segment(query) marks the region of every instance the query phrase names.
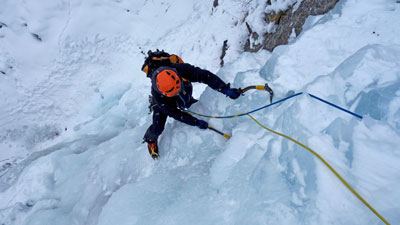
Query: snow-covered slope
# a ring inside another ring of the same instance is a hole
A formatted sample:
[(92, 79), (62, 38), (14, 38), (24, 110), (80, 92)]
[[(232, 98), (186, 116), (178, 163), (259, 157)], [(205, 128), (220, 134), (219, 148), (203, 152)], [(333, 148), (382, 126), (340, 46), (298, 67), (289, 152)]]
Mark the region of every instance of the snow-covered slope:
[[(364, 205), (311, 153), (287, 140), (268, 132), (246, 117), (220, 120), (208, 119), (211, 125), (233, 135), (228, 141), (212, 132), (198, 129), (170, 119), (159, 141), (161, 158), (158, 162), (151, 159), (142, 140), (143, 134), (151, 122), (147, 107), (150, 84), (140, 69), (143, 59), (142, 51), (158, 48), (179, 54), (186, 61), (217, 73), (222, 79), (236, 87), (268, 83), (274, 89), (276, 101), (295, 92), (308, 92), (364, 116), (361, 120), (309, 97), (305, 94), (253, 114), (260, 122), (309, 146), (323, 157), (391, 224), (400, 224), (400, 149), (400, 12), (400, 5), (393, 0), (343, 0), (327, 15), (309, 18), (303, 33), (289, 45), (276, 48), (274, 52), (244, 53), (240, 49), (248, 33), (243, 18), (255, 19), (265, 7), (261, 1), (220, 1), (215, 9), (211, 2), (185, 1), (89, 1), (61, 0), (45, 2), (4, 0), (0, 12), (0, 201), (0, 224), (270, 224), (382, 224), (381, 220)], [(234, 101), (202, 85), (195, 85), (195, 94), (200, 100), (190, 110), (209, 115), (234, 115), (268, 104), (268, 95), (260, 91), (253, 91)], [(222, 46), (226, 39), (229, 45), (223, 69), (219, 69)]]

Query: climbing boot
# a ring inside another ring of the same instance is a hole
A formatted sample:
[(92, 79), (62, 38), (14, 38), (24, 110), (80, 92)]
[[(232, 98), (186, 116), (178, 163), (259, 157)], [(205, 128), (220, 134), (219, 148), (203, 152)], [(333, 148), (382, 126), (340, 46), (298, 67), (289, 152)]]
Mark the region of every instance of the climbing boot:
[(157, 141), (154, 141), (156, 142), (148, 143), (148, 149), (149, 153), (154, 160), (155, 160), (159, 158), (159, 153), (158, 148)]

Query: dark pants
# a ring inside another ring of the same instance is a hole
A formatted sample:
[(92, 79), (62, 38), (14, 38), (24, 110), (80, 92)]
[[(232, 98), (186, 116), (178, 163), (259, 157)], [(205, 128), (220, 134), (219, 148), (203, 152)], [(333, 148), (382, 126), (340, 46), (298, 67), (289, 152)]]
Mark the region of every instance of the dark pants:
[[(152, 124), (147, 130), (144, 136), (144, 140), (149, 143), (155, 142), (161, 134), (163, 132), (168, 115), (162, 112), (158, 105), (155, 105), (153, 109), (153, 120)], [(186, 103), (185, 107), (188, 108), (193, 104), (199, 101), (195, 99), (190, 95), (189, 99)]]
[(152, 125), (148, 128), (145, 134), (144, 139), (146, 142), (151, 143), (157, 141), (159, 135), (163, 132), (168, 115), (162, 112), (158, 106), (156, 105), (153, 109), (153, 121)]

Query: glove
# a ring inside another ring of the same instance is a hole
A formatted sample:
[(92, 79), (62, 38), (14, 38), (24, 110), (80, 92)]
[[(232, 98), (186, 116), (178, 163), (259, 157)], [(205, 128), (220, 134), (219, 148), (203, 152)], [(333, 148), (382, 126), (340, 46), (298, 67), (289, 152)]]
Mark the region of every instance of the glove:
[(148, 146), (149, 153), (154, 160), (158, 159), (159, 158), (159, 154), (158, 149), (157, 141), (154, 141), (156, 142), (148, 143), (147, 142)]
[(221, 92), (226, 95), (232, 99), (237, 99), (242, 93), (243, 92), (239, 89), (235, 88), (230, 88), (230, 86), (228, 83), (227, 87), (221, 89)]
[(208, 127), (208, 123), (207, 122), (202, 120), (198, 120), (196, 126), (197, 126), (201, 129), (207, 129)]

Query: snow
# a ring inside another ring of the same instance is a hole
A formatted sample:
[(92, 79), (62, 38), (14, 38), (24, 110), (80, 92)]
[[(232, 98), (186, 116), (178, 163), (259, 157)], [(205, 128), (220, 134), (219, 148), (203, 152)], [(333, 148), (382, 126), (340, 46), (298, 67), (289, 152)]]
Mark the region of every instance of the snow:
[[(235, 87), (269, 83), (275, 93), (275, 101), (300, 91), (304, 94), (252, 114), (264, 125), (304, 143), (323, 157), (373, 207), (392, 224), (400, 224), (400, 154), (399, 150), (400, 136), (400, 4), (390, 0), (340, 1), (334, 9), (325, 15), (308, 18), (303, 33), (284, 46), (279, 46), (272, 52), (245, 53), (241, 50), (248, 33), (245, 22), (249, 22), (257, 30), (266, 30), (260, 15), (269, 10), (281, 10), (292, 4), (298, 6), (301, 1), (274, 1), (267, 7), (264, 1), (220, 1), (215, 9), (210, 2), (186, 1), (86, 1), (64, 0), (35, 2), (30, 0), (4, 0), (0, 9), (0, 166), (0, 224), (100, 224), (383, 224), (380, 220), (340, 182), (334, 174), (311, 153), (288, 140), (268, 132), (245, 116), (231, 119), (205, 119), (214, 127), (232, 136), (229, 140), (209, 130), (201, 130), (168, 118), (164, 134), (159, 138), (160, 160), (153, 161), (141, 139), (151, 120), (148, 110), (149, 81), (140, 70), (144, 57), (141, 51), (158, 48), (179, 54), (185, 61), (210, 70)], [(250, 91), (235, 101), (201, 84), (195, 84), (195, 97), (200, 100), (190, 110), (208, 115), (233, 115), (251, 110), (270, 103), (268, 93), (261, 91)], [(310, 97), (308, 92), (363, 116), (362, 120)], [(223, 69), (219, 65), (224, 40), (228, 40), (228, 49)]]

